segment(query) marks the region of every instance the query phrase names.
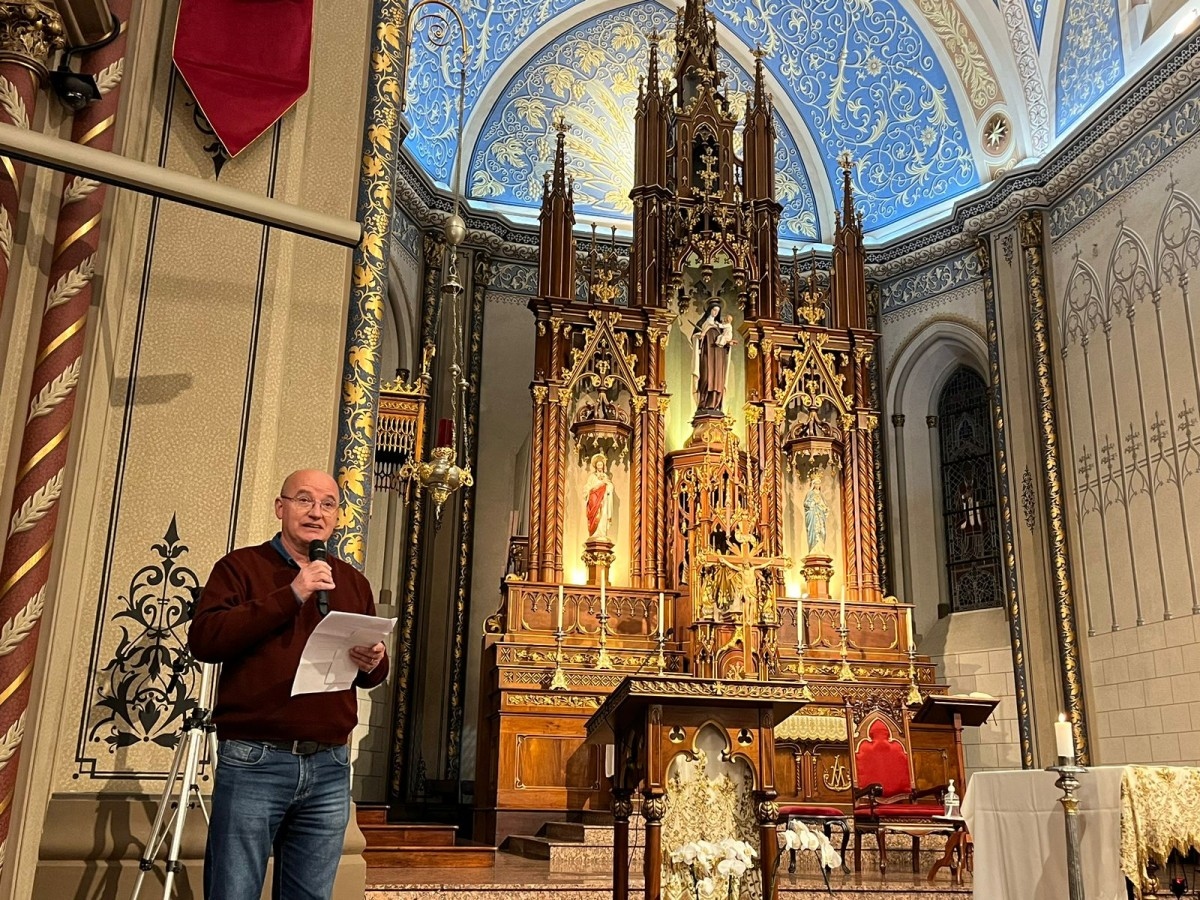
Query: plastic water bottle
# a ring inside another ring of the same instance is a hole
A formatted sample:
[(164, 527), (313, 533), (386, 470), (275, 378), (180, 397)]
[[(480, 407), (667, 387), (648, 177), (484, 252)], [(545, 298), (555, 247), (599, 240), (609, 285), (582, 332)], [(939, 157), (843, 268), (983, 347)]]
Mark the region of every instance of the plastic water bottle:
[(944, 798), (944, 815), (947, 817), (955, 817), (959, 815), (960, 801), (955, 789), (954, 779), (950, 779)]

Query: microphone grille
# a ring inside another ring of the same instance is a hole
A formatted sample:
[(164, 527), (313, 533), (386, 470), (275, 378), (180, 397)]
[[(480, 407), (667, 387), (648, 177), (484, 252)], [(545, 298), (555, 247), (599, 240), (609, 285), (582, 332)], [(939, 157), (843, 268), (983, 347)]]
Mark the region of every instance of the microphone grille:
[(327, 559), (327, 550), (324, 542), (318, 540), (314, 540), (309, 543), (308, 554), (310, 561), (323, 560)]

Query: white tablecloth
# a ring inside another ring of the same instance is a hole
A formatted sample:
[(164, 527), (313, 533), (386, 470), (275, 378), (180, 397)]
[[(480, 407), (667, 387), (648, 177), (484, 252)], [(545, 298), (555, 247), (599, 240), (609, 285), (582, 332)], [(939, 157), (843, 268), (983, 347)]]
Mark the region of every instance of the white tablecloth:
[[(974, 840), (974, 900), (1065, 900), (1068, 896), (1064, 813), (1058, 799), (1063, 793), (1055, 787), (1056, 773), (1034, 770), (983, 772), (973, 774), (961, 809)], [(1081, 863), (1087, 900), (1126, 900), (1125, 879), (1120, 870), (1120, 798), (1122, 766), (1089, 768), (1080, 778)]]

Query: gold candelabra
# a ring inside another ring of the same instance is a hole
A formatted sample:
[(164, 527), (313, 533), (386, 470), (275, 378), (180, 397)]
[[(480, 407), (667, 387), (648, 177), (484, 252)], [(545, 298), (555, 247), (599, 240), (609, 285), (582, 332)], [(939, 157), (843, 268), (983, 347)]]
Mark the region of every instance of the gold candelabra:
[(565, 671), (562, 666), (563, 656), (563, 645), (565, 638), (565, 633), (560, 623), (555, 632), (555, 665), (549, 686), (549, 690), (564, 691), (569, 687)]

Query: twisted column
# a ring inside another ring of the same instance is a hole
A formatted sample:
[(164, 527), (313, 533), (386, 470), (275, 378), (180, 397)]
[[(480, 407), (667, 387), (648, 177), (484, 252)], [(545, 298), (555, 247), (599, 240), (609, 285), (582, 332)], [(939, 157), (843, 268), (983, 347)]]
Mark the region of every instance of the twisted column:
[[(65, 45), (62, 21), (53, 4), (44, 0), (27, 0), (27, 2), (0, 2), (0, 121), (27, 130), (34, 113), (40, 90), (47, 78), (49, 59)], [(18, 217), (25, 164), (6, 157), (0, 157), (3, 170), (0, 174), (0, 308), (2, 308), (10, 270), (15, 224)]]
[[(64, 181), (44, 303), (0, 575), (0, 743), (0, 862), (8, 834), (29, 693), (60, 505), (72, 421), (85, 342), (88, 311), (92, 302), (95, 261), (106, 189), (97, 181), (77, 176)], [(61, 34), (61, 21), (42, 4), (0, 4), (0, 45), (0, 104), (10, 116), (15, 95), (8, 91), (18, 82), (35, 91), (38, 77), (33, 63), (18, 61), (11, 46), (17, 36), (43, 53), (49, 52), (53, 37)], [(106, 152), (111, 149), (126, 42), (124, 26), (115, 41), (83, 58), (81, 71), (95, 76), (103, 97), (80, 111), (73, 120), (71, 140)], [(0, 218), (9, 215), (18, 200), (19, 177), (7, 159), (3, 161), (12, 180), (3, 180)], [(123, 22), (127, 19), (131, 0), (116, 0), (111, 9)], [(11, 231), (5, 231), (2, 278), (7, 278)]]

